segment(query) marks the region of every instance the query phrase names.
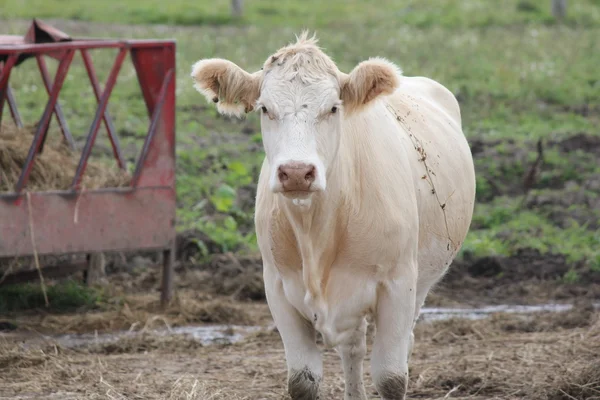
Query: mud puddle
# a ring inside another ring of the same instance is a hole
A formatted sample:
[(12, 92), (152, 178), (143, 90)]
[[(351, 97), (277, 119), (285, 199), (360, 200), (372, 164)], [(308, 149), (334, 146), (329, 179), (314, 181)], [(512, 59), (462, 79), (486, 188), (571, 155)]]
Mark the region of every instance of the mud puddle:
[(203, 326), (183, 326), (177, 327), (136, 331), (119, 331), (108, 333), (93, 333), (54, 335), (42, 335), (30, 332), (16, 332), (5, 334), (6, 338), (18, 338), (23, 348), (31, 347), (43, 343), (52, 343), (64, 348), (75, 349), (93, 346), (114, 344), (120, 341), (131, 339), (144, 339), (145, 335), (151, 335), (151, 337), (172, 339), (179, 335), (184, 340), (193, 341), (202, 346), (208, 346), (218, 344), (231, 344), (239, 342), (249, 335), (265, 328), (258, 326), (218, 325), (205, 325)]
[[(24, 347), (28, 347), (40, 341), (51, 342), (65, 348), (73, 349), (114, 344), (120, 341), (129, 339), (144, 340), (144, 335), (150, 334), (155, 337), (176, 340), (178, 335), (183, 340), (194, 342), (201, 346), (208, 346), (218, 344), (233, 344), (241, 341), (251, 334), (266, 329), (273, 329), (273, 326), (213, 325), (168, 327), (160, 329), (149, 329), (122, 331), (101, 334), (95, 333), (55, 335), (47, 336), (32, 335), (23, 332), (19, 333), (15, 332), (10, 336), (14, 335), (19, 337)], [(558, 313), (573, 310), (573, 304), (542, 304), (540, 305), (499, 305), (474, 308), (459, 308), (425, 307), (421, 310), (420, 322), (442, 321), (453, 319), (481, 320), (498, 313), (513, 314), (518, 314), (525, 317), (537, 313)], [(600, 310), (600, 302), (593, 305), (595, 310)]]
[[(499, 305), (476, 308), (461, 308), (425, 307), (421, 309), (420, 318), (421, 321), (433, 321), (448, 320), (454, 318), (460, 318), (473, 320), (484, 319), (496, 313), (519, 314), (529, 314), (543, 312), (563, 312), (572, 310), (574, 305), (568, 304), (544, 304), (540, 305)], [(600, 303), (593, 305), (596, 310), (600, 309)]]
[(217, 325), (210, 325), (208, 326), (187, 326), (141, 331), (123, 331), (111, 333), (97, 334), (70, 334), (51, 337), (54, 341), (64, 347), (69, 348), (83, 347), (92, 344), (106, 344), (115, 343), (120, 340), (142, 335), (146, 332), (158, 337), (177, 336), (184, 336), (199, 343), (204, 346), (219, 344), (230, 344), (238, 342), (242, 340), (249, 334), (263, 329), (257, 326)]

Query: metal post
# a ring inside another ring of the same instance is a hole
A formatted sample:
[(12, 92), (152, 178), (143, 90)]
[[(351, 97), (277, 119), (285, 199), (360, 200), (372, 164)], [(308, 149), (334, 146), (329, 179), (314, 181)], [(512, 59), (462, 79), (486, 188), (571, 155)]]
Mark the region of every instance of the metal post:
[(551, 0), (552, 15), (557, 19), (560, 20), (564, 19), (566, 15), (567, 7), (567, 0)]
[(17, 60), (17, 55), (11, 55), (4, 63), (0, 70), (0, 122), (1, 124), (5, 98), (7, 97), (6, 93), (8, 90), (8, 85), (10, 73), (13, 67)]
[[(113, 154), (117, 161), (119, 168), (124, 169), (126, 168), (126, 163), (121, 151), (119, 141), (107, 108), (102, 116), (113, 150)], [(96, 99), (98, 104), (100, 103), (103, 93), (100, 87), (90, 55), (86, 49), (81, 49), (81, 53), (94, 93)]]
[(173, 284), (172, 280), (174, 267), (175, 255), (173, 248), (170, 248), (163, 251), (163, 265), (162, 278), (161, 299), (161, 303), (162, 307), (166, 307), (169, 303), (172, 297), (173, 293)]
[(106, 265), (106, 261), (103, 252), (98, 252), (96, 253), (91, 253), (86, 255), (87, 267), (84, 273), (84, 282), (89, 286), (99, 283), (106, 275), (105, 267)]
[(21, 192), (28, 180), (30, 171), (33, 167), (33, 161), (45, 136), (49, 122), (61, 89), (66, 76), (74, 54), (74, 50), (68, 50), (65, 55), (61, 60), (59, 64), (49, 98), (41, 118), (38, 124), (35, 135), (20, 176), (15, 188), (15, 192)]
[(144, 143), (133, 177), (131, 181), (131, 186), (136, 187), (139, 181), (149, 149), (151, 143), (157, 128), (166, 97), (168, 87), (174, 74), (174, 70), (170, 69), (165, 76), (161, 89), (158, 95), (156, 104), (152, 113), (150, 126), (147, 134)]
[(243, 0), (232, 0), (231, 7), (232, 5), (232, 15), (234, 18), (238, 18), (242, 17), (243, 13)]
[(6, 91), (6, 100), (8, 101), (9, 109), (11, 113), (11, 115), (15, 124), (18, 128), (23, 128), (23, 124), (19, 113), (17, 107), (15, 98), (11, 88), (9, 84), (7, 84)]
[[(70, 132), (65, 118), (58, 100), (57, 100), (54, 106), (54, 112), (64, 138), (73, 151), (75, 148), (75, 142)], [(43, 83), (49, 96), (53, 85), (50, 78), (43, 54), (37, 54), (36, 58), (43, 82)], [(49, 123), (44, 133), (44, 137), (38, 151), (41, 153), (43, 149), (47, 135), (47, 131), (49, 127)]]
[(74, 177), (72, 183), (72, 188), (77, 190), (85, 171), (89, 157), (97, 135), (100, 123), (105, 113), (108, 101), (117, 79), (118, 74), (122, 65), (128, 50), (128, 48), (122, 48), (118, 54), (110, 72), (93, 121), (88, 134), (87, 140), (82, 151), (82, 154)]

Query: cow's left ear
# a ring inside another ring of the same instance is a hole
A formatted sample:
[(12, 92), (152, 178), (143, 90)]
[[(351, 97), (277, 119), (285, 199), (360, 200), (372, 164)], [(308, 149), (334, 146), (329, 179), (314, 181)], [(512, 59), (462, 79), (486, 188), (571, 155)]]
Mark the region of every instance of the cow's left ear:
[(341, 78), (341, 98), (344, 105), (344, 109), (347, 114), (358, 110), (372, 101), (381, 95), (388, 95), (393, 93), (399, 85), (399, 82), (402, 71), (394, 64), (382, 58), (371, 58), (358, 64), (349, 75), (343, 75)]

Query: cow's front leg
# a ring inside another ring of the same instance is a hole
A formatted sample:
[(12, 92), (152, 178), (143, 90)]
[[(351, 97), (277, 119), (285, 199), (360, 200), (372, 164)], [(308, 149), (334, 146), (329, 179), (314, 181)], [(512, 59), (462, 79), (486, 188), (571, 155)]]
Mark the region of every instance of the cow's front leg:
[(350, 336), (349, 340), (339, 346), (338, 351), (341, 356), (345, 380), (345, 400), (367, 400), (366, 392), (363, 381), (363, 361), (366, 354), (366, 333), (367, 323), (364, 318), (360, 327)]
[(302, 317), (298, 312), (289, 302), (285, 296), (281, 280), (276, 276), (270, 266), (264, 265), (265, 292), (268, 304), (275, 323), (283, 342), (288, 372), (288, 392), (293, 400), (319, 400), (319, 385), (322, 378), (322, 358), (316, 343), (316, 332), (311, 323)]
[(398, 277), (392, 280), (381, 282), (378, 292), (376, 315), (376, 332), (374, 340), (372, 355), (372, 368), (374, 383), (382, 399), (389, 400), (405, 400), (408, 381), (408, 359), (411, 351), (413, 322), (415, 311), (417, 271), (416, 260), (400, 266), (400, 273)]

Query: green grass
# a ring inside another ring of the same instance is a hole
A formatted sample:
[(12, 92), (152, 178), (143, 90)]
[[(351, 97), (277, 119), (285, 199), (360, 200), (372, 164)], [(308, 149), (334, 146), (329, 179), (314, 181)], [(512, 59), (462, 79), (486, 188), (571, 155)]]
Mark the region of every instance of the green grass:
[[(27, 23), (15, 18), (60, 18), (96, 22), (64, 26), (70, 35), (130, 38), (173, 38), (177, 40), (178, 229), (200, 229), (227, 251), (257, 250), (253, 231), (252, 184), (256, 181), (263, 156), (258, 119), (253, 115), (240, 121), (222, 117), (193, 88), (189, 75), (192, 63), (203, 57), (226, 57), (250, 71), (258, 70), (269, 54), (294, 39), (303, 27), (317, 31), (322, 45), (344, 71), (349, 71), (359, 62), (371, 56), (384, 56), (401, 66), (406, 75), (422, 75), (438, 80), (455, 93), (461, 103), (464, 131), (470, 140), (500, 140), (493, 155), (477, 156), (478, 196), (474, 224), (462, 251), (478, 255), (509, 254), (524, 246), (566, 254), (571, 261), (585, 259), (592, 269), (599, 265), (597, 250), (598, 231), (581, 224), (558, 226), (548, 208), (518, 209), (519, 196), (497, 198), (490, 202), (493, 185), (507, 190), (518, 185), (529, 162), (535, 158), (535, 139), (556, 140), (578, 133), (600, 134), (600, 0), (569, 1), (567, 21), (558, 23), (552, 19), (548, 0), (507, 0), (498, 5), (488, 0), (384, 0), (377, 3), (355, 0), (326, 2), (315, 0), (273, 2), (269, 0), (245, 1), (245, 16), (239, 21), (230, 20), (228, 0), (210, 1), (118, 1), (0, 0), (3, 33), (24, 33)], [(147, 127), (147, 116), (133, 68), (127, 62), (121, 73), (109, 107), (127, 152), (133, 158)], [(72, 130), (81, 137), (91, 122), (95, 102), (81, 62), (77, 59), (60, 95)], [(598, 162), (591, 154), (579, 152), (566, 157), (555, 149), (546, 149), (546, 164), (540, 178), (542, 186), (554, 181), (573, 182), (586, 192), (585, 183), (599, 174)], [(25, 120), (36, 121), (46, 97), (33, 63), (27, 63), (13, 72), (12, 81)], [(94, 62), (103, 82), (116, 53), (94, 53)], [(585, 104), (593, 111), (586, 115), (576, 111)], [(514, 157), (523, 148), (523, 160)], [(534, 195), (552, 189), (534, 189)], [(186, 25), (165, 27), (148, 24)], [(507, 138), (515, 142), (507, 147)]]
[(92, 307), (100, 300), (101, 296), (95, 289), (89, 288), (75, 281), (68, 280), (64, 282), (46, 287), (49, 306), (46, 307), (42, 288), (39, 283), (30, 283), (14, 285), (0, 286), (0, 315), (20, 311), (39, 309), (45, 309), (46, 311), (57, 312), (69, 311), (83, 307)]
[(570, 221), (566, 228), (558, 227), (543, 215), (543, 210), (523, 210), (520, 206), (520, 199), (505, 198), (498, 198), (492, 203), (478, 205), (473, 222), (475, 228), (471, 231), (461, 251), (475, 257), (491, 255), (500, 255), (507, 256), (515, 253), (521, 249), (537, 249), (543, 254), (548, 253), (565, 255), (568, 262), (573, 263), (583, 261), (591, 269), (595, 271), (600, 270), (600, 249), (597, 245), (600, 241), (600, 230), (590, 230), (575, 221)]
[[(446, 0), (378, 1), (376, 6), (371, 2), (352, 1), (286, 0), (275, 2), (268, 0), (245, 1), (245, 12), (241, 21), (234, 21), (240, 24), (290, 26), (304, 25), (318, 27), (348, 27), (364, 24), (372, 26), (399, 24), (422, 28), (437, 26), (448, 28), (486, 28), (492, 26), (511, 27), (525, 23), (554, 24), (547, 0), (507, 0), (496, 6), (485, 0), (470, 0), (462, 1)], [(148, 0), (141, 2), (134, 0), (105, 0), (101, 2), (90, 0), (79, 1), (71, 0), (23, 0), (19, 1), (1, 0), (0, 5), (1, 14), (5, 18), (31, 18), (33, 9), (38, 18), (59, 18), (90, 21), (131, 24), (222, 25), (234, 22), (230, 14), (230, 0), (199, 1), (177, 0)], [(596, 26), (600, 20), (597, 0), (579, 1), (569, 4), (568, 24), (578, 26)]]

